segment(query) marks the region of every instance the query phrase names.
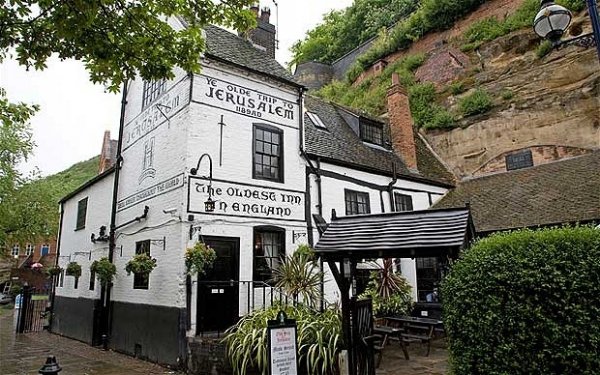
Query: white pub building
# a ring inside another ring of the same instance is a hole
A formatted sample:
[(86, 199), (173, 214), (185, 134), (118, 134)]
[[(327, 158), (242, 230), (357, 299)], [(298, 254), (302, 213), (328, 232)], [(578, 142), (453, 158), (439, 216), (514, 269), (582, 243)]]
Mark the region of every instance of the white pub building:
[[(207, 52), (202, 56), (202, 72), (194, 75), (177, 69), (173, 80), (146, 82), (140, 79), (128, 83), (121, 141), (121, 168), (116, 182), (114, 166), (62, 199), (58, 265), (64, 269), (69, 262), (76, 262), (83, 268), (81, 277), (60, 275), (54, 298), (52, 331), (89, 343), (100, 344), (104, 333), (110, 348), (166, 364), (176, 364), (186, 357), (188, 339), (202, 332), (219, 331), (235, 323), (239, 317), (280, 297), (272, 282), (273, 270), (302, 243), (315, 244), (319, 236), (318, 223), (329, 222), (333, 209), (339, 216), (427, 209), (452, 187), (452, 178), (420, 136), (414, 132), (406, 94), (395, 81), (389, 92), (387, 120), (369, 117), (307, 95), (304, 88), (274, 60), (275, 28), (269, 24), (269, 11), (256, 9), (259, 25), (246, 39), (216, 27), (206, 27)], [(117, 187), (115, 248), (111, 258), (117, 269), (106, 307), (101, 301), (101, 288), (89, 268), (93, 261), (109, 255), (108, 234), (114, 188)], [(184, 261), (185, 250), (200, 239), (215, 249), (218, 257), (212, 270), (202, 279), (187, 277)], [(427, 262), (420, 265), (409, 259), (400, 260), (399, 269), (414, 287), (415, 301), (431, 289)], [(146, 279), (125, 273), (125, 264), (139, 252), (147, 252), (158, 264)], [(331, 277), (326, 276), (323, 289), (326, 301), (336, 301), (338, 289)], [(205, 202), (215, 201), (214, 212), (206, 212)], [(186, 27), (180, 20), (173, 20), (173, 27)]]

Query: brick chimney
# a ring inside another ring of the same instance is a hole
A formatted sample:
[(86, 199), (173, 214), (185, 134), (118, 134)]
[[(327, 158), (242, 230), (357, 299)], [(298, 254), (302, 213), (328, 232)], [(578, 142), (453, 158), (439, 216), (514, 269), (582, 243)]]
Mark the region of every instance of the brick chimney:
[(398, 73), (392, 74), (392, 86), (388, 89), (387, 98), (387, 106), (392, 144), (394, 152), (402, 159), (410, 170), (417, 171), (417, 159), (413, 121), (410, 111), (408, 96), (406, 90), (400, 85)]
[(105, 131), (103, 139), (102, 149), (100, 157), (99, 166), (99, 174), (102, 173), (110, 168), (114, 165), (116, 157), (117, 145), (117, 140), (112, 140), (110, 137), (110, 131)]
[(276, 31), (275, 26), (270, 23), (271, 10), (267, 7), (263, 8), (259, 13), (258, 5), (254, 5), (249, 9), (256, 15), (257, 21), (257, 26), (255, 29), (249, 30), (247, 36), (250, 42), (257, 48), (266, 52), (270, 57), (275, 58), (276, 42)]

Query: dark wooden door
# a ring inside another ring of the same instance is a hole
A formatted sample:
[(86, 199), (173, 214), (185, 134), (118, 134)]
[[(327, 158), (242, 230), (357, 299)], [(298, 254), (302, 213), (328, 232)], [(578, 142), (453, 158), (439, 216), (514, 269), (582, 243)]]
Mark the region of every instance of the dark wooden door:
[(239, 238), (215, 237), (204, 237), (204, 242), (215, 250), (217, 256), (212, 269), (208, 270), (206, 275), (199, 278), (198, 286), (197, 317), (197, 334), (206, 332), (223, 331), (237, 322), (239, 313), (239, 288), (238, 284), (239, 274)]

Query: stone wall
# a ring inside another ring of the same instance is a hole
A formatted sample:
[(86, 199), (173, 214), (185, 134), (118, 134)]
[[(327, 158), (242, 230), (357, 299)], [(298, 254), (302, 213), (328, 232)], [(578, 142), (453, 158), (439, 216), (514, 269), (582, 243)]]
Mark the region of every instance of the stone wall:
[[(563, 146), (550, 145), (548, 146), (537, 146), (526, 148), (531, 151), (533, 164), (535, 166), (567, 158), (579, 156), (592, 151), (583, 148)], [(508, 151), (492, 159), (486, 163), (479, 169), (473, 173), (474, 177), (492, 173), (504, 172), (507, 171), (506, 162), (506, 156), (512, 153), (512, 151)]]
[[(595, 50), (572, 46), (553, 51), (541, 60), (537, 58), (531, 47), (539, 42), (528, 29), (487, 44), (481, 50), (482, 63), (479, 72), (467, 78), (470, 86), (478, 86), (487, 91), (493, 99), (494, 109), (487, 114), (465, 118), (460, 121), (460, 127), (449, 131), (429, 131), (423, 133), (433, 148), (457, 176), (465, 178), (498, 168), (484, 165), (507, 152), (541, 145), (564, 146), (564, 151), (572, 148), (595, 149), (600, 148), (600, 70)], [(447, 97), (447, 104), (456, 111), (456, 104), (468, 92), (455, 97)]]

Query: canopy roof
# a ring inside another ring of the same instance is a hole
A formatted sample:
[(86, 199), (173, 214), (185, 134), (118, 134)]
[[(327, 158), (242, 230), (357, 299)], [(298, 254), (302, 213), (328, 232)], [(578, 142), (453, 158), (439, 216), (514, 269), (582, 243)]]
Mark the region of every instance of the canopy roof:
[(470, 241), (474, 233), (470, 212), (468, 208), (413, 211), (397, 213), (347, 216), (333, 219), (315, 246), (315, 251), (326, 260), (388, 258), (409, 258), (439, 256), (457, 256), (459, 251)]

